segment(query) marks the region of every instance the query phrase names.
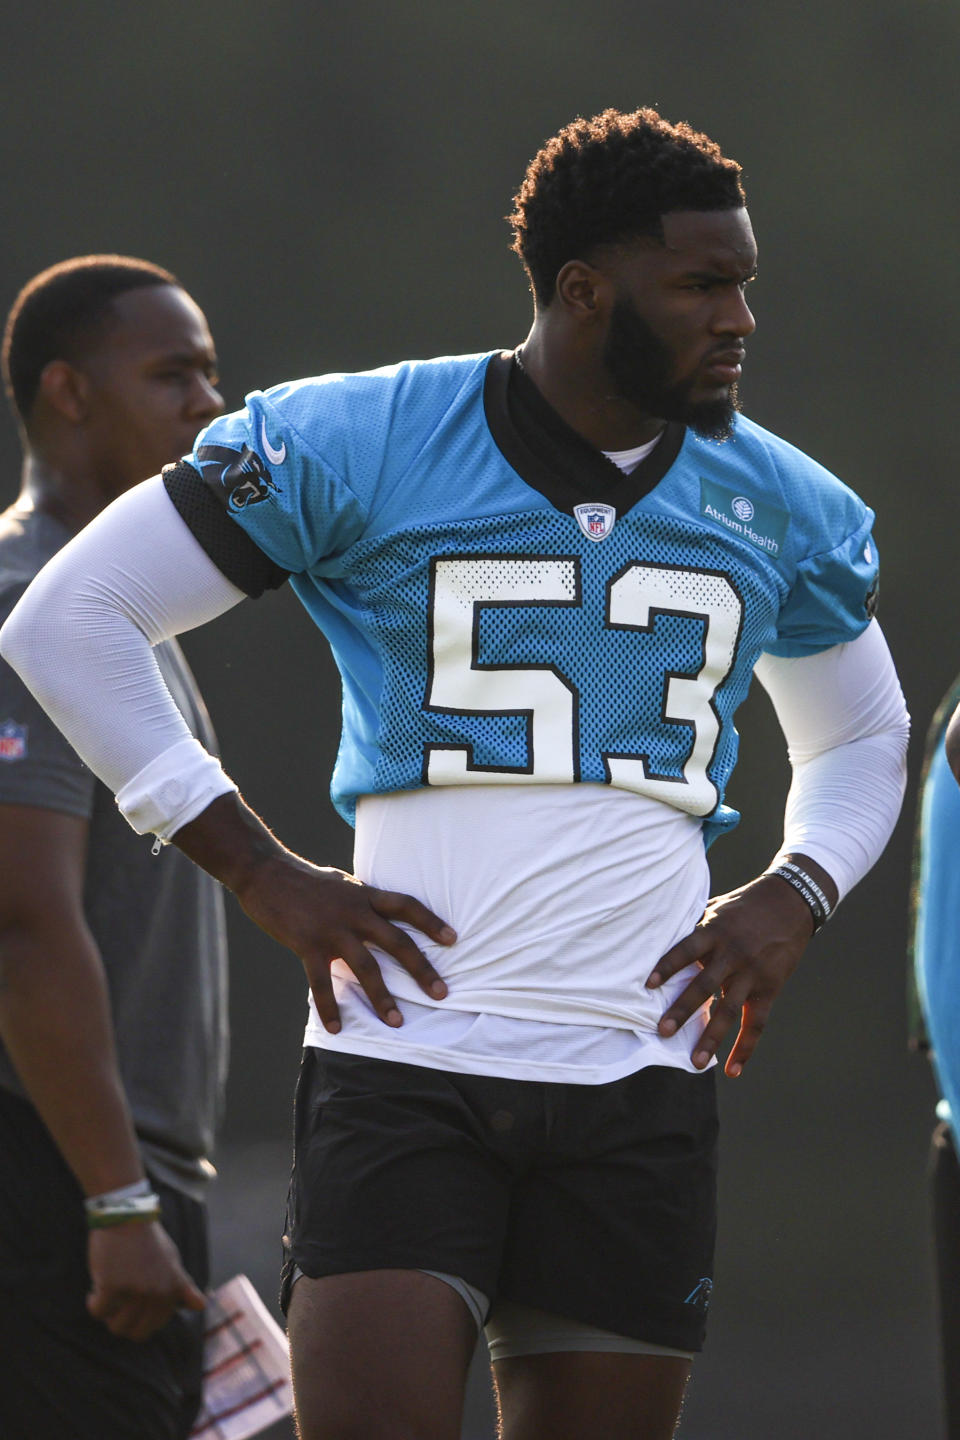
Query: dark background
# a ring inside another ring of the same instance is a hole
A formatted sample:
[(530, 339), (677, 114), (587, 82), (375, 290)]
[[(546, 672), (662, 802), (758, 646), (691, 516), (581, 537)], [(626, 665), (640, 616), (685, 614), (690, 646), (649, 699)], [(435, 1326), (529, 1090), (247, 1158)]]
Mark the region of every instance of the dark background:
[[(745, 409), (840, 474), (876, 508), (883, 573), (881, 615), (916, 723), (906, 817), (882, 861), (811, 948), (744, 1079), (722, 1085), (725, 1127), (720, 1264), (709, 1347), (696, 1373), (681, 1432), (685, 1440), (831, 1440), (937, 1435), (936, 1365), (924, 1173), (934, 1094), (924, 1060), (907, 1054), (904, 991), (910, 834), (922, 732), (960, 661), (952, 611), (956, 375), (957, 67), (960, 14), (947, 0), (874, 0), (869, 4), (674, 1), (669, 7), (597, 0), (588, 9), (544, 0), (340, 5), (170, 0), (161, 7), (99, 1), (67, 7), (43, 0), (5, 12), (0, 39), (0, 278), (5, 307), (34, 272), (70, 254), (115, 249), (170, 266), (206, 309), (221, 353), (224, 395), (233, 409), (247, 390), (295, 376), (518, 343), (528, 326), (528, 295), (503, 222), (526, 162), (545, 137), (576, 114), (648, 103), (706, 130), (743, 164), (761, 256), (744, 389)], [(244, 606), (187, 642), (233, 774), (285, 841), (325, 861), (349, 865), (350, 836), (325, 799), (338, 722), (337, 677), (289, 593)], [(244, 1267), (271, 1293), (304, 1000), (299, 966), (233, 914), (233, 1056), (219, 1193), (214, 1198), (219, 1275)], [(759, 693), (742, 710), (743, 757), (729, 797), (745, 812), (741, 829), (711, 852), (718, 890), (759, 870), (776, 848), (788, 769), (768, 704)], [(4, 501), (15, 494), (19, 449), (12, 422), (0, 434)]]

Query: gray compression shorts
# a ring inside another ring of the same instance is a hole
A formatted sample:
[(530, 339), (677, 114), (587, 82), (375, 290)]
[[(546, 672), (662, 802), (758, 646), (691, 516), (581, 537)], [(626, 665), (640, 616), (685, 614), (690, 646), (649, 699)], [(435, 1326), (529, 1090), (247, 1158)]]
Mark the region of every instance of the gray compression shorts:
[[(484, 1331), (492, 1361), (525, 1355), (561, 1352), (592, 1352), (649, 1354), (693, 1360), (693, 1352), (662, 1346), (620, 1335), (567, 1318), (507, 1300), (497, 1301), (492, 1308), (485, 1294), (459, 1277), (434, 1270), (424, 1271), (448, 1285), (463, 1299), (479, 1332)], [(303, 1272), (296, 1266), (293, 1279), (299, 1279)]]

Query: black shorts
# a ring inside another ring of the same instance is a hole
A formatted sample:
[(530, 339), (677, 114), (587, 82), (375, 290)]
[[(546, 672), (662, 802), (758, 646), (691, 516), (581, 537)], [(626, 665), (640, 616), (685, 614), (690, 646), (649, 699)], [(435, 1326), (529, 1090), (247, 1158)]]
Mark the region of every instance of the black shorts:
[[(144, 1344), (117, 1337), (85, 1310), (90, 1283), (86, 1257), (88, 1235), (81, 1189), (31, 1105), (0, 1089), (0, 1350), (3, 1378), (0, 1388), (0, 1437), (7, 1440), (182, 1440), (189, 1435), (201, 1399), (203, 1315), (181, 1312)], [(201, 1289), (208, 1283), (205, 1207), (172, 1188), (153, 1182), (162, 1204), (164, 1226), (178, 1245), (184, 1266)]]
[(289, 1198), (282, 1300), (286, 1308), (296, 1266), (309, 1277), (381, 1268), (417, 1268), (458, 1276), (493, 1300), (500, 1297), (650, 1343), (692, 1352), (702, 1348), (712, 1277), (715, 1219), (717, 1117), (714, 1075), (651, 1066), (621, 1080), (598, 1086), (522, 1081), (455, 1073), (317, 1049), (305, 1050), (295, 1109), (295, 1163)]

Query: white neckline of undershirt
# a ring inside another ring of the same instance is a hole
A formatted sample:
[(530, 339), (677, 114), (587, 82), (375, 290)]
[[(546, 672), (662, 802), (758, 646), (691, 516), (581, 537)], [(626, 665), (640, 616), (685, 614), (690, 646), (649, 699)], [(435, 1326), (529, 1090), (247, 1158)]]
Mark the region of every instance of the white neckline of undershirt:
[(662, 430), (652, 441), (628, 449), (611, 451), (604, 450), (602, 453), (624, 473), (630, 473), (651, 453), (660, 441), (664, 432)]

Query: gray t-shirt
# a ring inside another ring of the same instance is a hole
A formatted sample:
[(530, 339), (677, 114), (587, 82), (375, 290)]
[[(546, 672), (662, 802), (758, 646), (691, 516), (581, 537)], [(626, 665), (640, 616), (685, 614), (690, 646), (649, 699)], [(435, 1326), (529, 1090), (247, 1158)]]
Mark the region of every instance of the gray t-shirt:
[[(102, 956), (111, 998), (120, 1068), (147, 1168), (151, 1174), (199, 1199), (213, 1170), (208, 1159), (222, 1099), (227, 1062), (226, 941), (221, 887), (171, 845), (152, 855), (152, 836), (137, 836), (120, 814), (113, 797), (82, 762), (6, 662), (0, 659), (0, 803), (43, 807), (89, 820), (89, 832), (84, 899), (85, 916)], [(71, 536), (58, 521), (17, 504), (0, 515), (0, 624), (4, 620), (34, 575)], [(205, 707), (179, 646), (170, 640), (154, 649), (163, 675), (193, 734), (212, 750), (216, 742)], [(0, 1086), (22, 1095), (24, 1091), (0, 1042)]]

